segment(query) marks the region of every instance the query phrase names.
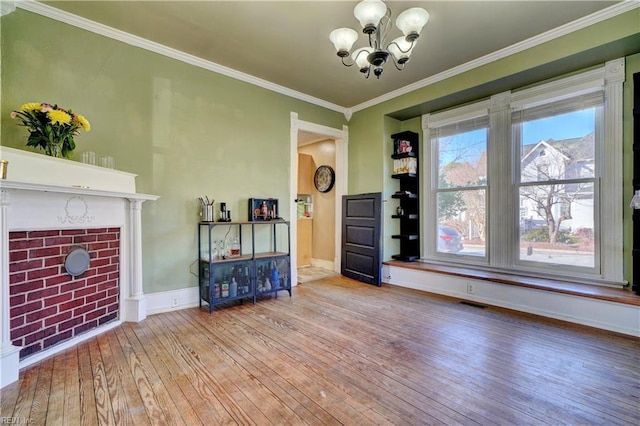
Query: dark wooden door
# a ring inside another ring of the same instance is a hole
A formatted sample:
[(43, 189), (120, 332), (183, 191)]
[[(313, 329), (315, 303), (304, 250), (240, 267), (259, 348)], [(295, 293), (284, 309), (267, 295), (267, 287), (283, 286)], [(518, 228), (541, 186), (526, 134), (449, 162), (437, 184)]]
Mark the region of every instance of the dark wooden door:
[(362, 194), (343, 196), (342, 205), (343, 216), (342, 221), (342, 249), (341, 274), (348, 277), (367, 283), (381, 286), (382, 252), (382, 200), (381, 193)]

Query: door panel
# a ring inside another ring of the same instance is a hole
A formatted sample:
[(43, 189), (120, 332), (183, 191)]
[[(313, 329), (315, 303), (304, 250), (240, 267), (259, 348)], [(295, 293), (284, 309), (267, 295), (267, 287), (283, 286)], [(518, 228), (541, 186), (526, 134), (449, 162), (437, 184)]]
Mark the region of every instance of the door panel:
[(348, 277), (367, 283), (381, 286), (382, 250), (382, 203), (381, 192), (355, 195), (343, 196), (342, 241), (342, 253), (341, 274)]

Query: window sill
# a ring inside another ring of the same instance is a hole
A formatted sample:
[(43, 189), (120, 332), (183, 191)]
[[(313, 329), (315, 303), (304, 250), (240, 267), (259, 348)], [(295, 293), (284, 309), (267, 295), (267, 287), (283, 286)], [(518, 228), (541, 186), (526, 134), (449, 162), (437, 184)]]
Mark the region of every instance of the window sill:
[(628, 290), (555, 280), (477, 270), (466, 268), (438, 265), (422, 262), (406, 262), (392, 260), (383, 262), (383, 265), (425, 271), (481, 280), (502, 284), (511, 285), (539, 290), (572, 295), (630, 305), (640, 306), (640, 296)]

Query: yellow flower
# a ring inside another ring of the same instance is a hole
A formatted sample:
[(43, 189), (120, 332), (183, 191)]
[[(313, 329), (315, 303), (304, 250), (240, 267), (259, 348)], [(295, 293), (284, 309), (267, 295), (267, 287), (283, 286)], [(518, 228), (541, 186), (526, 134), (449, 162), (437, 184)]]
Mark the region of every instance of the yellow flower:
[(89, 121), (83, 116), (77, 113), (74, 117), (74, 123), (81, 127), (84, 130), (88, 132), (91, 128)]
[(47, 113), (47, 114), (52, 123), (65, 124), (69, 124), (71, 121), (71, 116), (67, 113), (63, 111), (59, 110), (52, 110)]
[(32, 102), (30, 103), (26, 103), (22, 105), (21, 104), (20, 110), (26, 112), (30, 112), (39, 110), (43, 107), (41, 103), (36, 103)]

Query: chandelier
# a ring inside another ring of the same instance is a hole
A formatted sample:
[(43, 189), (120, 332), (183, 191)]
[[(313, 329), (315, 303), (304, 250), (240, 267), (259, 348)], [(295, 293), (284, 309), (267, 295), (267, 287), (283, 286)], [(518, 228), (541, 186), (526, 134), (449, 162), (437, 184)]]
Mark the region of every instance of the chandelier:
[[(354, 15), (359, 21), (363, 29), (363, 33), (368, 34), (369, 46), (356, 49), (350, 53), (352, 47), (358, 37), (358, 33), (351, 28), (340, 28), (331, 32), (329, 37), (337, 51), (337, 55), (341, 58), (343, 65), (350, 67), (355, 63), (361, 72), (368, 78), (372, 67), (375, 76), (379, 79), (383, 71), (383, 66), (390, 58), (398, 70), (402, 70), (409, 59), (420, 32), (429, 19), (429, 14), (425, 9), (416, 7), (405, 10), (397, 17), (395, 24), (402, 31), (403, 36), (396, 38), (387, 44), (387, 38), (392, 27), (391, 18), (391, 11), (382, 0), (363, 0), (354, 7)], [(344, 60), (350, 56), (353, 62), (348, 63)]]

